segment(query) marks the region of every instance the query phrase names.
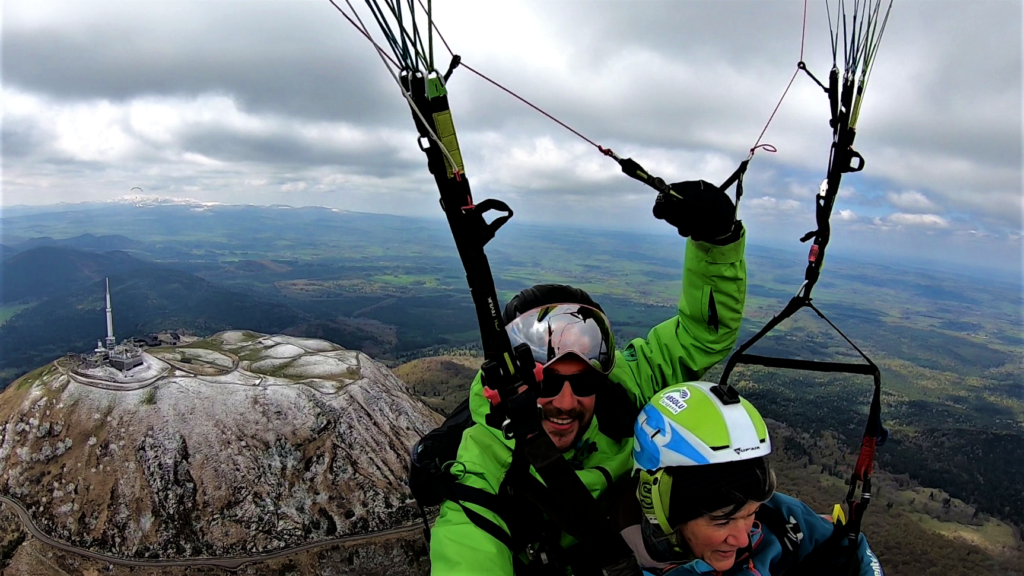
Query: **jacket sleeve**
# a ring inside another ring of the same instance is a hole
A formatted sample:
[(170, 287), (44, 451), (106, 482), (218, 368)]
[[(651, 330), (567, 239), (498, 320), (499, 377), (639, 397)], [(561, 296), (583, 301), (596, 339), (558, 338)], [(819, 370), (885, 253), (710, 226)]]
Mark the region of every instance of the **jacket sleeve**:
[[(803, 535), (798, 556), (799, 560), (812, 552), (815, 548), (829, 538), (833, 531), (833, 524), (813, 511), (810, 507), (801, 501), (777, 492), (767, 504), (777, 507), (787, 517), (792, 516), (797, 522)], [(882, 576), (883, 572), (877, 558), (868, 545), (864, 535), (860, 534), (858, 540), (859, 576)]]
[(745, 230), (736, 242), (723, 246), (688, 239), (685, 256), (681, 295), (676, 316), (654, 327), (646, 339), (636, 338), (623, 350), (618, 352), (612, 378), (620, 382), (636, 382), (636, 387), (626, 386), (638, 406), (642, 406), (659, 390), (665, 386), (698, 379), (712, 366), (727, 356), (737, 341), (745, 303), (746, 290), (745, 245)]
[[(513, 564), (511, 552), (504, 544), (486, 531), (472, 522), (459, 504), (445, 499), (431, 532), (430, 551), (431, 573), (435, 575), (466, 575), (489, 574), (500, 576), (513, 576)], [(478, 424), (466, 430), (458, 452), (457, 464), (452, 467), (460, 478), (459, 482), (495, 495), (509, 463), (503, 458), (508, 449)], [(492, 522), (507, 535), (508, 527), (496, 513), (476, 504), (464, 503), (468, 508)]]

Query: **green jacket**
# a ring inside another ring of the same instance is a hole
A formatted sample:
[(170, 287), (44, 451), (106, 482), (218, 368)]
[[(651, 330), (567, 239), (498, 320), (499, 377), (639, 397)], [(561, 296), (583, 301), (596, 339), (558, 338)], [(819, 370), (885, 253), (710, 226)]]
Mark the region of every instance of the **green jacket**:
[[(737, 242), (723, 246), (689, 240), (686, 249), (681, 296), (676, 316), (654, 327), (645, 339), (636, 338), (623, 350), (617, 350), (614, 368), (610, 375), (611, 382), (622, 387), (640, 409), (664, 385), (700, 379), (706, 370), (729, 354), (737, 339), (745, 303), (746, 279), (744, 255), (745, 233)], [(432, 531), (430, 549), (433, 575), (513, 575), (512, 553), (506, 546), (471, 522), (457, 502), (445, 501)], [(485, 425), (484, 418), (491, 408), (483, 395), (481, 377), (479, 373), (470, 387), (470, 407), (476, 424), (466, 430), (458, 451), (457, 464), (452, 467), (460, 482), (496, 494), (511, 463), (514, 441), (505, 440), (501, 432)], [(632, 438), (616, 441), (599, 431), (596, 416), (579, 443), (565, 455), (595, 498), (599, 498), (613, 482), (630, 473)], [(507, 524), (491, 510), (467, 503), (469, 507), (508, 531)], [(575, 541), (563, 532), (561, 546), (570, 545)]]

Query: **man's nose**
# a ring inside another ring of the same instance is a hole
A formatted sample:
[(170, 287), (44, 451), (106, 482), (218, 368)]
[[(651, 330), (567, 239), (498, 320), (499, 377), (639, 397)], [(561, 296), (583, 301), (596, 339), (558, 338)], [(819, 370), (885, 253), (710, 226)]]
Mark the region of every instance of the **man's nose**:
[(572, 391), (570, 384), (566, 380), (559, 394), (552, 399), (552, 405), (556, 408), (563, 411), (568, 411), (574, 409), (577, 403), (576, 398)]

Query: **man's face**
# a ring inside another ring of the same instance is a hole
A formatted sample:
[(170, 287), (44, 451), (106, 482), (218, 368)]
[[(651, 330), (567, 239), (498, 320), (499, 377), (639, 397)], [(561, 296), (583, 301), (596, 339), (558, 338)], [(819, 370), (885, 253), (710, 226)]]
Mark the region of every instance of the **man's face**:
[[(537, 399), (542, 411), (542, 426), (558, 449), (562, 452), (569, 450), (587, 431), (593, 418), (596, 394), (583, 397), (576, 396), (568, 382), (563, 381), (559, 392), (555, 397)], [(567, 355), (555, 361), (545, 369), (545, 379), (556, 378), (560, 375), (572, 375), (595, 369), (581, 359), (572, 355)]]

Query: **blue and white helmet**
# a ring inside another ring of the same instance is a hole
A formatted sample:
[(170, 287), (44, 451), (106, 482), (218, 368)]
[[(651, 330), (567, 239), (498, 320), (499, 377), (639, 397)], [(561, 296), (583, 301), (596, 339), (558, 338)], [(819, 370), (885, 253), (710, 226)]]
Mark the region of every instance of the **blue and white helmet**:
[(643, 409), (634, 426), (634, 445), (633, 450), (634, 470), (652, 471), (668, 467), (705, 465), (743, 460), (766, 456), (771, 452), (771, 443), (764, 420), (755, 408), (746, 400), (741, 398), (740, 403), (725, 405), (710, 389), (715, 385), (705, 382), (690, 382), (665, 388), (653, 397)]

